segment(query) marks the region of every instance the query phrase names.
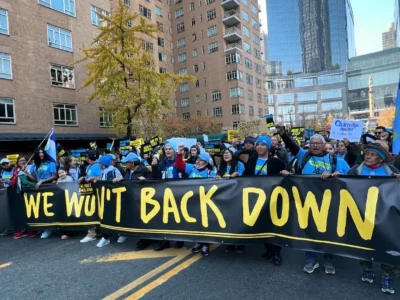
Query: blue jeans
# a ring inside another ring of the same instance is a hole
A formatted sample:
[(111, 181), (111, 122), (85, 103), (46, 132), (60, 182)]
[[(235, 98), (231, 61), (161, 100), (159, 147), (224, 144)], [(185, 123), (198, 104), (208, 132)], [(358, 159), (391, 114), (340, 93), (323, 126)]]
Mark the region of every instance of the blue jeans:
[[(315, 252), (306, 251), (305, 254), (306, 258), (306, 262), (311, 262), (315, 263), (316, 262), (318, 258), (318, 254)], [(324, 253), (323, 255), (323, 259), (326, 261), (331, 261), (333, 260), (333, 256), (330, 254)]]

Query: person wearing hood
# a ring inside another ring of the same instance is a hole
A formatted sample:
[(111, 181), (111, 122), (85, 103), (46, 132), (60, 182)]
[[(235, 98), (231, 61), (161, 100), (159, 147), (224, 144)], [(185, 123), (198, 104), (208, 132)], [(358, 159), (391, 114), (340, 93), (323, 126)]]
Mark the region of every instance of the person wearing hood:
[(200, 147), (196, 145), (193, 145), (190, 149), (189, 153), (189, 157), (186, 162), (190, 164), (195, 164), (198, 156), (199, 155), (201, 151), (200, 152)]
[[(249, 159), (245, 166), (244, 176), (278, 176), (286, 169), (286, 165), (284, 161), (276, 157), (270, 157), (271, 141), (270, 137), (266, 136), (260, 136), (256, 141), (256, 155), (255, 155)], [(264, 254), (263, 253), (263, 258), (268, 259), (273, 259), (273, 263), (277, 266), (281, 265), (282, 261), (281, 252), (281, 247), (276, 245), (265, 243), (264, 246), (266, 250)]]
[(249, 136), (250, 137), (246, 137), (244, 141), (243, 147), (237, 154), (238, 157), (240, 157), (240, 155), (245, 154), (249, 156), (249, 158), (255, 155), (256, 154), (255, 147), (255, 139)]
[[(378, 142), (366, 145), (364, 149), (364, 160), (361, 164), (357, 165), (350, 169), (347, 175), (360, 176), (393, 176), (400, 180), (400, 171), (391, 164), (392, 160), (392, 157), (389, 152), (389, 147), (385, 142)], [(393, 282), (391, 278), (399, 273), (399, 268), (388, 264), (381, 264), (381, 271), (382, 275), (381, 280), (381, 289), (383, 293), (394, 294)], [(372, 284), (376, 275), (373, 270), (373, 265), (371, 261), (365, 261), (363, 260), (359, 262), (363, 268), (363, 271), (361, 279), (364, 282)]]

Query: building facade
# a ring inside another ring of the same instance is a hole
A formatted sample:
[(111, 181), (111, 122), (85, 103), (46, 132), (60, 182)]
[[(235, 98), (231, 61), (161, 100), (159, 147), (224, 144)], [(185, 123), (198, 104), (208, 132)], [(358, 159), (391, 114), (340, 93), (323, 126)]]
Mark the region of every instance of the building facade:
[[(356, 119), (363, 120), (367, 120), (369, 116), (369, 93), (372, 92), (373, 98), (373, 110), (377, 116), (380, 110), (386, 107), (395, 105), (399, 81), (400, 67), (400, 47), (386, 50), (352, 58), (347, 68), (348, 101), (347, 105), (348, 109), (348, 113)], [(370, 88), (370, 77), (372, 80), (372, 91)]]
[(382, 33), (382, 49), (384, 50), (391, 49), (396, 47), (396, 33), (395, 24), (390, 22), (388, 30), (389, 31)]
[(400, 0), (395, 0), (395, 7), (394, 20), (396, 32), (396, 43), (397, 47), (400, 47)]
[(267, 0), (269, 62), (281, 62), (282, 66), (282, 74), (270, 74), (273, 75), (283, 75), (301, 73), (312, 73), (329, 70), (344, 69), (349, 58), (355, 56), (354, 27), (354, 19), (351, 5), (349, 0), (288, 0), (284, 1), (276, 0)]

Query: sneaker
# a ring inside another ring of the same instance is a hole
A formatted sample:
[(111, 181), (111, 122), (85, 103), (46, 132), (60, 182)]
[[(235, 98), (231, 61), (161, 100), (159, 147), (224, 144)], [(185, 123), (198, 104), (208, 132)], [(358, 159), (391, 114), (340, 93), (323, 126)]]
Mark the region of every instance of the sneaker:
[(45, 230), (41, 235), (41, 239), (45, 239), (50, 237), (52, 235), (52, 231), (50, 230)]
[(238, 254), (243, 254), (245, 251), (245, 246), (243, 245), (238, 245), (236, 251)]
[(91, 242), (97, 240), (97, 237), (93, 236), (91, 236), (87, 235), (86, 237), (80, 240), (80, 243), (86, 243)]
[(199, 243), (196, 243), (194, 247), (193, 246), (192, 251), (193, 253), (197, 253), (201, 251), (202, 247), (203, 246)]
[(280, 266), (282, 263), (282, 257), (280, 253), (275, 253), (273, 257), (273, 264), (276, 266)]
[(209, 254), (209, 247), (207, 245), (203, 245), (201, 249), (201, 253), (203, 257), (207, 257)]
[(96, 246), (99, 248), (101, 248), (110, 244), (110, 240), (108, 239), (102, 238), (97, 244)]
[(66, 240), (70, 238), (70, 236), (64, 234), (62, 235), (61, 236), (61, 240)]
[(330, 275), (334, 275), (336, 271), (334, 266), (331, 261), (326, 261), (324, 264), (324, 269), (326, 274)]
[(150, 244), (150, 241), (149, 240), (141, 239), (137, 242), (136, 249), (135, 251), (138, 251), (146, 249)]
[(225, 252), (228, 253), (235, 251), (235, 245), (229, 245), (225, 248)]
[(28, 237), (29, 238), (33, 238), (37, 236), (39, 232), (37, 231), (31, 231), (33, 232), (29, 232)]
[(361, 279), (364, 282), (372, 284), (374, 282), (375, 274), (373, 270), (365, 270), (364, 268), (363, 273)]
[(177, 241), (175, 244), (175, 248), (178, 249), (182, 248), (184, 246), (184, 242), (182, 241)]
[(13, 237), (14, 239), (18, 239), (27, 237), (28, 235), (29, 234), (25, 231), (21, 231), (16, 233), (15, 233)]
[(319, 265), (318, 261), (309, 261), (311, 262), (307, 262), (303, 269), (304, 272), (310, 274), (314, 272), (314, 270), (318, 268), (319, 266)]
[(170, 242), (168, 241), (163, 241), (153, 250), (156, 251), (161, 251), (165, 249), (170, 248)]
[(125, 242), (128, 238), (128, 237), (123, 236), (119, 236), (118, 241), (117, 239), (117, 243), (121, 243)]
[(382, 292), (388, 294), (392, 295), (396, 292), (395, 291), (393, 287), (393, 283), (392, 279), (388, 276), (383, 275), (381, 279), (381, 288)]

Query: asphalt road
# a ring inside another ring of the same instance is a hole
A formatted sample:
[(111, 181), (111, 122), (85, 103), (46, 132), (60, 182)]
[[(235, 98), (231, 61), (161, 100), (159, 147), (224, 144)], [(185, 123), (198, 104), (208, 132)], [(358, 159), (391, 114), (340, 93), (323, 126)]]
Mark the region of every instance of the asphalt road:
[[(45, 240), (39, 238), (14, 240), (9, 236), (0, 238), (0, 300), (16, 299), (20, 300), (89, 299), (139, 299), (181, 299), (270, 299), (289, 300), (315, 299), (334, 300), (359, 299), (366, 300), (399, 299), (398, 295), (392, 296), (381, 294), (379, 280), (372, 285), (366, 284), (360, 281), (361, 268), (356, 260), (341, 258), (336, 259), (337, 274), (333, 276), (326, 275), (321, 268), (311, 275), (302, 272), (304, 256), (302, 252), (284, 248), (284, 264), (279, 268), (260, 258), (264, 248), (260, 246), (247, 246), (245, 254), (225, 253), (222, 245), (210, 253), (209, 257), (203, 258), (183, 250), (169, 250), (169, 257), (151, 257), (159, 254), (153, 251), (134, 252), (136, 240), (131, 238), (122, 244), (112, 243), (104, 248), (98, 249), (95, 242), (84, 244), (79, 243), (81, 235), (62, 242), (57, 235)], [(400, 278), (395, 281), (395, 287), (400, 294)], [(377, 279), (381, 278), (377, 265)]]

